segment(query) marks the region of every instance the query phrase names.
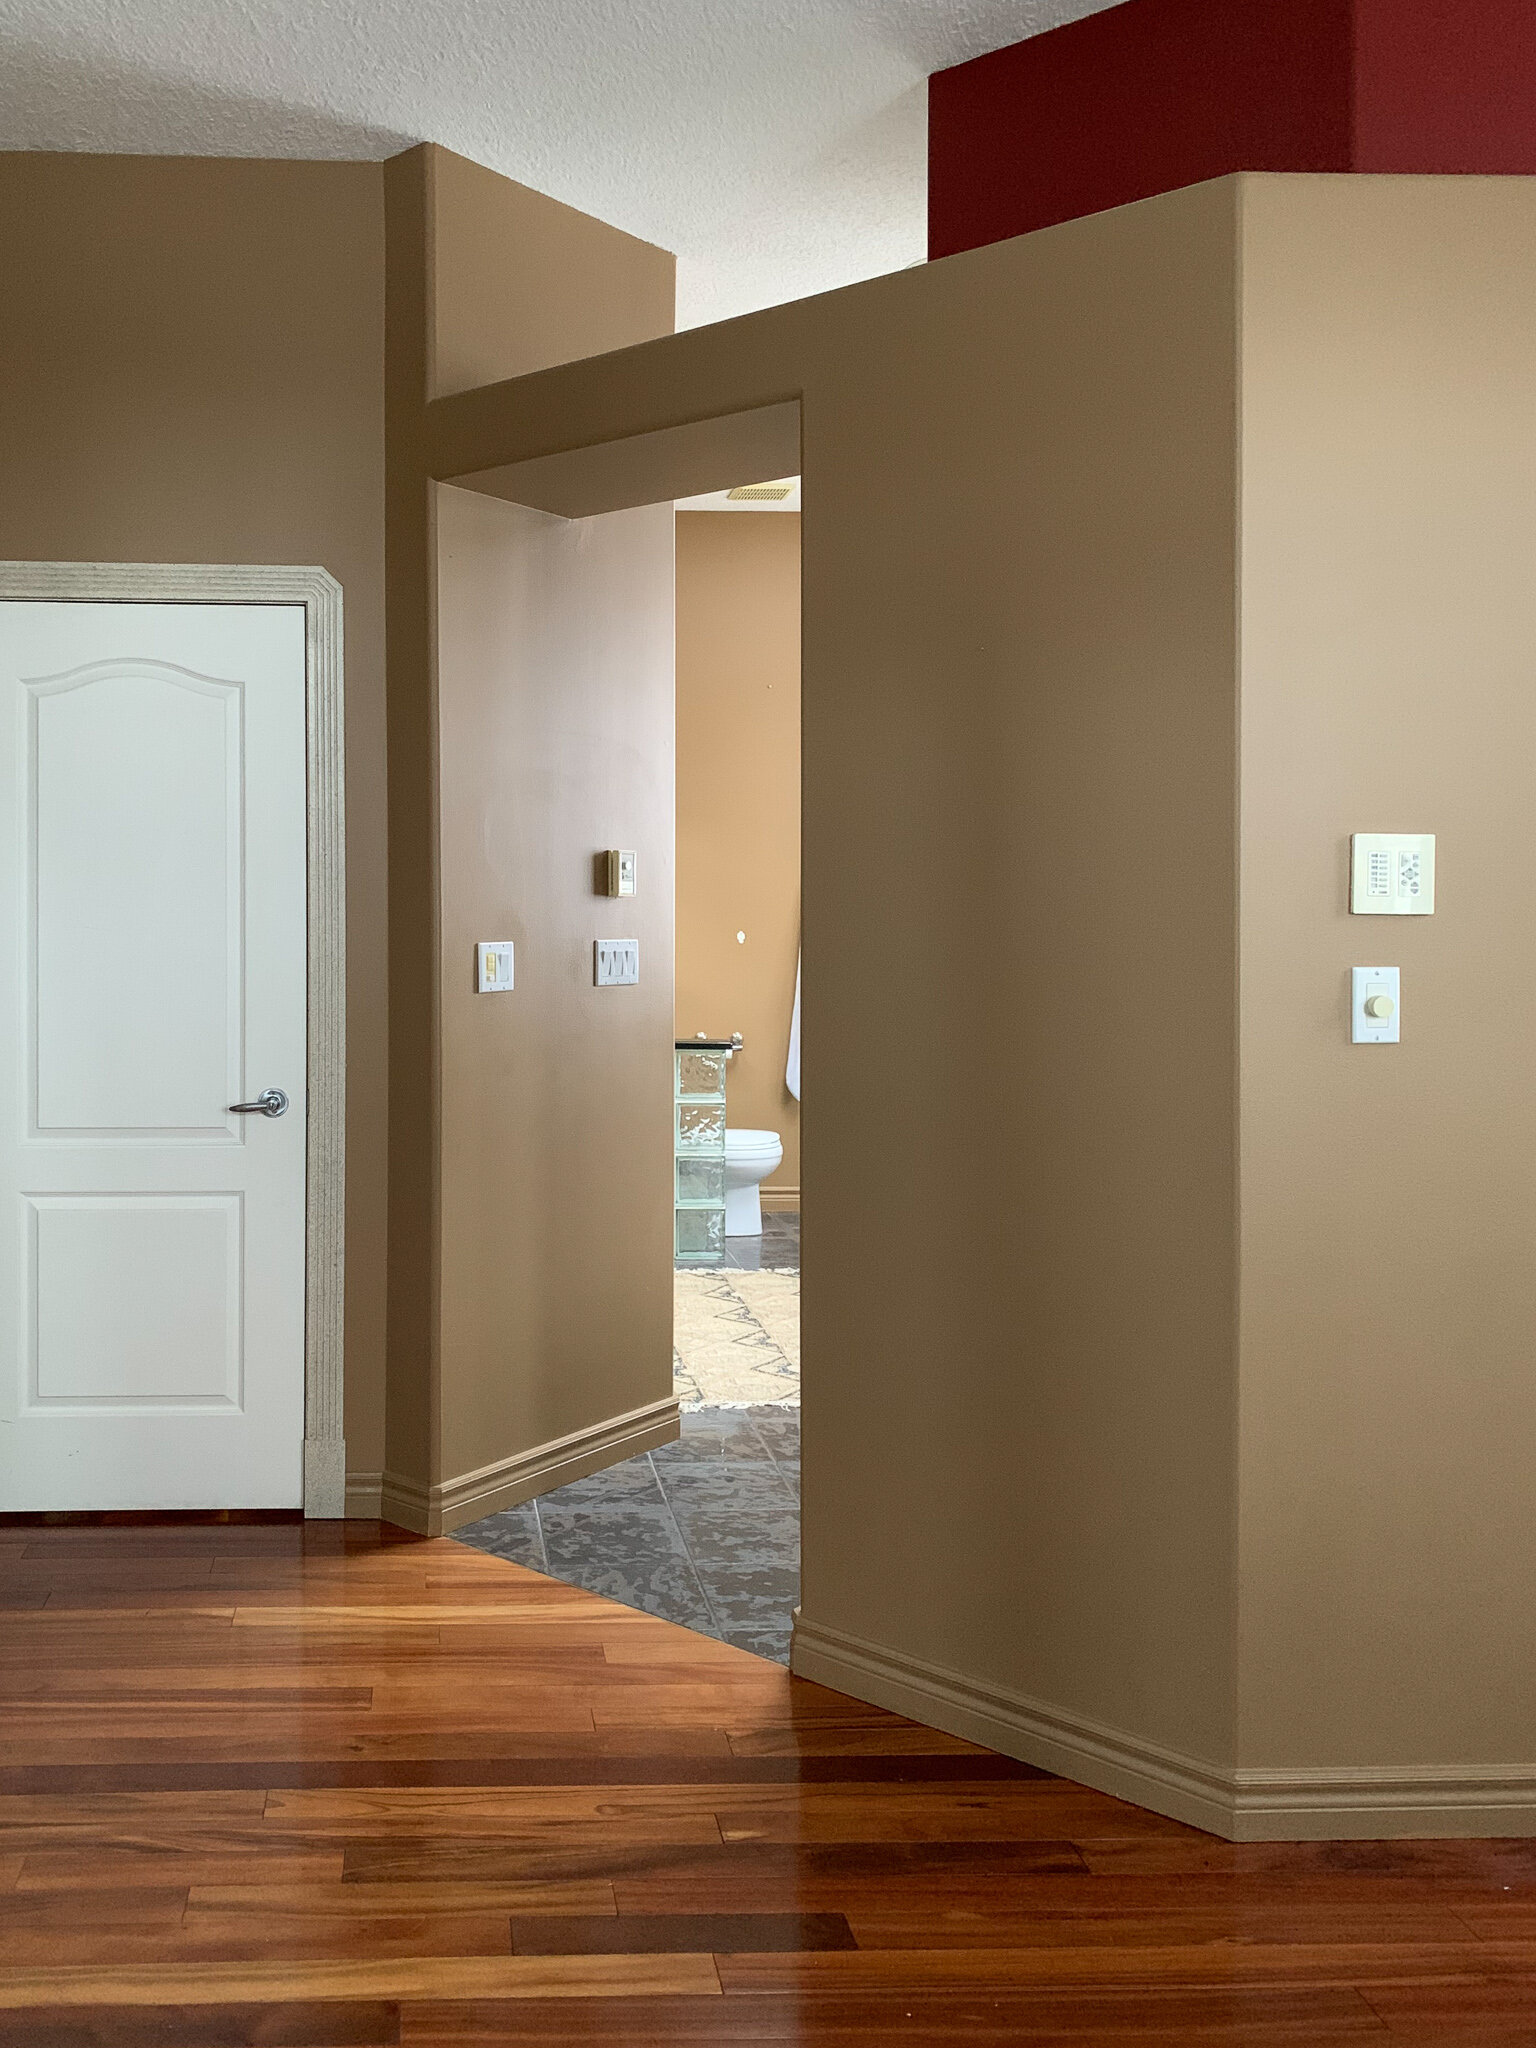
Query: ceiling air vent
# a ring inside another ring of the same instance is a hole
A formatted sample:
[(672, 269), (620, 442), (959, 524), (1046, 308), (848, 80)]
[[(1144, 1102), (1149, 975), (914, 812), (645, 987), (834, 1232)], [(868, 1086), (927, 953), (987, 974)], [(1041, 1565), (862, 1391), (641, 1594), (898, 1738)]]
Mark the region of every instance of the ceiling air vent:
[(732, 488), (726, 493), (728, 500), (735, 502), (781, 502), (790, 496), (795, 483), (791, 480), (756, 484)]

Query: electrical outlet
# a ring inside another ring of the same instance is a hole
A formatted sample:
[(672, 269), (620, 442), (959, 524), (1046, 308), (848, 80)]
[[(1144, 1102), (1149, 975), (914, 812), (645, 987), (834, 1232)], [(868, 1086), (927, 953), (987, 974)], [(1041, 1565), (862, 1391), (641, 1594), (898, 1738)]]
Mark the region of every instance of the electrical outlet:
[(594, 985), (600, 987), (639, 984), (638, 941), (631, 939), (594, 940)]

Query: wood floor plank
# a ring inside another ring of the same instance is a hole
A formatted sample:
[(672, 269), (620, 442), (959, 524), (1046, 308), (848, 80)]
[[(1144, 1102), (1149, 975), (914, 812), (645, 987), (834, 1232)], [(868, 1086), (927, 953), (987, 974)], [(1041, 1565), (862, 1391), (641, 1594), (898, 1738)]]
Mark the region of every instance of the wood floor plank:
[(865, 1709), (834, 1721), (828, 1718), (732, 1729), (727, 1737), (732, 1753), (744, 1759), (769, 1756), (919, 1755), (983, 1757), (991, 1754), (968, 1742), (889, 1716), (878, 1715)]
[[(703, 1798), (709, 1787), (727, 1787), (733, 1794), (754, 1786), (827, 1786), (846, 1792), (857, 1785), (985, 1785), (1038, 1781), (1046, 1774), (985, 1759), (797, 1758), (738, 1759), (684, 1751), (674, 1754), (636, 1750), (508, 1757), (504, 1731), (493, 1754), (411, 1758), (308, 1755), (303, 1761), (276, 1752), (256, 1760), (212, 1759), (186, 1763), (179, 1756), (148, 1760), (96, 1759), (87, 1762), (17, 1761), (0, 1765), (0, 1795), (116, 1792), (357, 1789), (561, 1787), (676, 1787)], [(295, 1738), (305, 1738), (312, 1716), (290, 1721)]]
[(1179, 1837), (1123, 1837), (1096, 1842), (1084, 1852), (1093, 1872), (1177, 1879), (1198, 1872), (1219, 1872), (1250, 1883), (1308, 1882), (1323, 1872), (1374, 1878), (1415, 1874), (1435, 1879), (1481, 1877), (1494, 1886), (1523, 1885), (1536, 1889), (1536, 1838), (1359, 1842), (1282, 1842), (1233, 1844), (1189, 1830)]
[[(458, 1713), (449, 1706), (398, 1708), (385, 1700), (369, 1707), (369, 1727), (407, 1735), (471, 1729), (541, 1733), (593, 1730), (592, 1709), (582, 1694), (528, 1686), (520, 1704), (503, 1704), (497, 1700), (469, 1700)], [(169, 1733), (163, 1706), (118, 1706), (109, 1719), (100, 1707), (71, 1702), (49, 1713), (49, 1727), (70, 1726), (84, 1739), (94, 1731), (119, 1739)], [(247, 1740), (261, 1726), (280, 1732), (314, 1721), (318, 1729), (353, 1729), (353, 1710), (276, 1710), (268, 1708), (243, 1713), (238, 1723)], [(234, 1718), (221, 1706), (204, 1715), (182, 1709), (173, 1725), (184, 1739), (182, 1754), (201, 1737), (229, 1730)], [(0, 1714), (0, 1744), (9, 1749), (12, 1730), (19, 1742), (40, 1719), (37, 1711)], [(625, 1725), (627, 1747), (635, 1748), (635, 1723)]]
[(917, 1993), (942, 1988), (973, 1992), (1029, 1986), (1066, 1987), (1142, 1983), (1242, 1987), (1256, 1991), (1270, 1985), (1349, 1982), (1359, 1988), (1412, 1981), (1449, 1986), (1483, 1987), (1488, 1983), (1475, 1944), (1423, 1944), (1412, 1950), (1376, 1943), (1265, 1946), (1217, 1942), (1140, 1947), (1103, 1945), (853, 1950), (848, 1952), (721, 1956), (721, 1980), (726, 1993), (862, 1990)]
[(579, 1844), (558, 1837), (541, 1845), (505, 1842), (491, 1835), (465, 1837), (418, 1836), (402, 1833), (344, 1843), (341, 1874), (343, 1881), (363, 1889), (404, 1884), (528, 1885), (587, 1881), (608, 1877), (631, 1857), (646, 1861), (659, 1852), (655, 1845)]
[(626, 1954), (695, 1952), (726, 1953), (802, 1952), (851, 1948), (857, 1945), (845, 1917), (837, 1912), (811, 1913), (785, 1911), (774, 1913), (701, 1913), (611, 1916), (594, 1919), (517, 1916), (510, 1927), (514, 1954)]
[[(532, 1916), (616, 1917), (617, 1909), (612, 1883), (605, 1879), (490, 1884), (444, 1883), (363, 1885), (340, 1882), (304, 1885), (300, 1894), (303, 1910), (333, 1916), (367, 1916), (380, 1914), (485, 1913)], [(206, 1909), (226, 1914), (247, 1913), (260, 1920), (287, 1892), (265, 1884), (192, 1886), (185, 1906), (189, 1915)]]
[(136, 1823), (150, 1827), (174, 1825), (183, 1820), (229, 1823), (261, 1818), (268, 1799), (264, 1791), (259, 1789), (189, 1793), (156, 1791), (0, 1795), (0, 1841), (19, 1846), (22, 1836), (47, 1829), (100, 1830)]
[(347, 1837), (486, 1833), (505, 1843), (590, 1845), (718, 1843), (721, 1834), (714, 1813), (715, 1786), (637, 1786), (611, 1787), (406, 1787), (281, 1791), (268, 1793), (264, 1818), (268, 1826), (314, 1835), (339, 1834)]
[(649, 1912), (708, 1910), (737, 1911), (771, 1910), (797, 1898), (814, 1911), (908, 1900), (927, 1901), (937, 1916), (953, 1901), (997, 1905), (1052, 1880), (1043, 1897), (1054, 1901), (1081, 1888), (1089, 1873), (1081, 1856), (1070, 1842), (1038, 1841), (1002, 1843), (788, 1845), (739, 1841), (711, 1850), (677, 1852), (631, 1863), (613, 1874), (620, 1911)]
[(1395, 2048), (1396, 2040), (1360, 1996), (1346, 1987), (1305, 1987), (1251, 1997), (1224, 1991), (1015, 1994), (969, 1999), (952, 1997), (854, 1998), (810, 1996), (615, 2003), (530, 2004), (519, 2008), (492, 2002), (413, 2003), (402, 2009), (401, 2048), (501, 2048), (514, 2038), (520, 2048), (572, 2048), (575, 2043), (622, 2043), (625, 2048), (736, 2048), (743, 2044), (792, 2044), (798, 2048), (936, 2048), (1011, 2048), (1018, 2043), (1070, 2043), (1079, 2048), (1137, 2043), (1139, 2048), (1186, 2048), (1193, 2042), (1231, 2048)]
[(844, 1908), (861, 1949), (1100, 1947), (1159, 1949), (1215, 1944), (1268, 1947), (1329, 1947), (1336, 1944), (1401, 1944), (1414, 1949), (1461, 1944), (1475, 1946), (1475, 1938), (1456, 1913), (1425, 1906), (1392, 1907), (1372, 1902), (1349, 1909), (1334, 1903), (1277, 1904), (1267, 1908), (1244, 1905), (1170, 1904), (1133, 1913), (1093, 1901), (1074, 1909), (1006, 1911), (978, 1896), (969, 1901), (948, 1897), (937, 1910), (932, 1897), (913, 1896), (904, 1901), (850, 1901)]
[(795, 1842), (962, 1841), (1011, 1841), (1034, 1838), (1087, 1840), (1114, 1832), (1163, 1834), (1178, 1825), (1138, 1811), (1129, 1815), (1107, 1796), (1062, 1786), (1059, 1780), (1049, 1787), (956, 1787), (945, 1801), (905, 1786), (741, 1786), (734, 1797), (716, 1802), (723, 1839)]
[(88, 1891), (109, 1883), (134, 1888), (220, 1884), (260, 1883), (280, 1896), (285, 1888), (343, 1879), (346, 1852), (335, 1844), (295, 1844), (278, 1837), (248, 1838), (211, 1828), (192, 1835), (130, 1838), (97, 1837), (80, 1844), (46, 1846), (23, 1857), (16, 1890)]
[[(466, 1728), (455, 1726), (450, 1715), (402, 1728), (383, 1713), (362, 1718), (355, 1714), (308, 1710), (298, 1714), (232, 1716), (223, 1711), (195, 1717), (162, 1712), (130, 1736), (93, 1727), (88, 1737), (91, 1756), (103, 1761), (176, 1763), (190, 1751), (207, 1762), (287, 1761), (299, 1747), (313, 1760), (501, 1761), (513, 1756), (532, 1762), (544, 1759), (575, 1769), (579, 1757), (593, 1760), (593, 1783), (602, 1781), (604, 1758), (623, 1763), (639, 1754), (665, 1759), (667, 1768), (681, 1771), (688, 1762), (718, 1769), (729, 1754), (720, 1731), (675, 1728), (649, 1732), (592, 1730), (590, 1715), (574, 1718), (568, 1727), (520, 1726), (515, 1719)], [(0, 1736), (0, 1747), (19, 1764), (45, 1766), (67, 1764), (82, 1753), (83, 1737), (79, 1735)]]
[(510, 1953), (509, 1916), (498, 1913), (406, 1913), (385, 1909), (369, 1914), (332, 1915), (275, 1897), (265, 1915), (190, 1912), (170, 1924), (100, 1924), (89, 1922), (8, 1926), (0, 1916), (0, 1972), (31, 1966), (155, 1965), (171, 1983), (187, 1965), (282, 1962), (292, 1966), (388, 1959), (419, 1962), (434, 1958), (495, 1957)]
[(664, 1996), (719, 1996), (719, 1980), (710, 1955), (681, 1955), (544, 1957), (480, 1956), (321, 1961), (197, 1962), (167, 1968), (153, 1963), (7, 1970), (0, 1973), (0, 2009), (47, 2009), (60, 2005), (157, 2005), (169, 2002), (206, 2004), (329, 1999), (401, 2000), (420, 1996), (499, 1999)]
[(400, 2009), (397, 2002), (323, 2001), (204, 2006), (184, 2004), (34, 2008), (0, 2012), (0, 2048), (397, 2048), (400, 2038)]

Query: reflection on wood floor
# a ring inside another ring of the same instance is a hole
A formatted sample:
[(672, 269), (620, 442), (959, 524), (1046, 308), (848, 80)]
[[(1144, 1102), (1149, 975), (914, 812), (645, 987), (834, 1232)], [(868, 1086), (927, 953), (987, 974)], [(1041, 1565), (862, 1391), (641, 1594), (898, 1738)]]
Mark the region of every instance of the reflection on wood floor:
[(1512, 2044), (1536, 2042), (1536, 1843), (1234, 1847), (793, 1679), (778, 1666), (448, 1541), (420, 1541), (369, 1524), (34, 1527), (0, 1523), (0, 2043), (5, 2048), (487, 2048), (492, 2044), (818, 2043), (828, 2048), (1016, 2042)]

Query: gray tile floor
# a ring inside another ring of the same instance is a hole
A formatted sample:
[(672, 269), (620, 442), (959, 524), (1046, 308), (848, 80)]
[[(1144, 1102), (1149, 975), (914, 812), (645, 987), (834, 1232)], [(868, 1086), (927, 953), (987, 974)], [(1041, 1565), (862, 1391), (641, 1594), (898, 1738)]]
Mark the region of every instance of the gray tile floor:
[[(714, 1407), (684, 1411), (681, 1440), (503, 1512), (453, 1532), (457, 1540), (598, 1594), (788, 1664), (788, 1632), (801, 1581), (801, 1412), (797, 1406), (741, 1409)], [(800, 1272), (802, 1223), (796, 1211), (763, 1212), (762, 1237), (726, 1237), (725, 1264), (739, 1272)]]
[(762, 1217), (763, 1229), (761, 1237), (726, 1238), (725, 1267), (740, 1270), (799, 1270), (799, 1212), (765, 1212)]
[(684, 1412), (679, 1441), (453, 1532), (457, 1540), (780, 1662), (788, 1662), (791, 1613), (798, 1597), (799, 1408), (776, 1405), (743, 1409), (705, 1408)]
[[(748, 1408), (700, 1408), (684, 1412), (679, 1441), (452, 1532), (459, 1541), (787, 1664), (792, 1611), (799, 1595), (799, 1407), (773, 1405)], [(762, 1238), (728, 1238), (726, 1265), (737, 1270), (799, 1269), (799, 1214), (764, 1213)]]

